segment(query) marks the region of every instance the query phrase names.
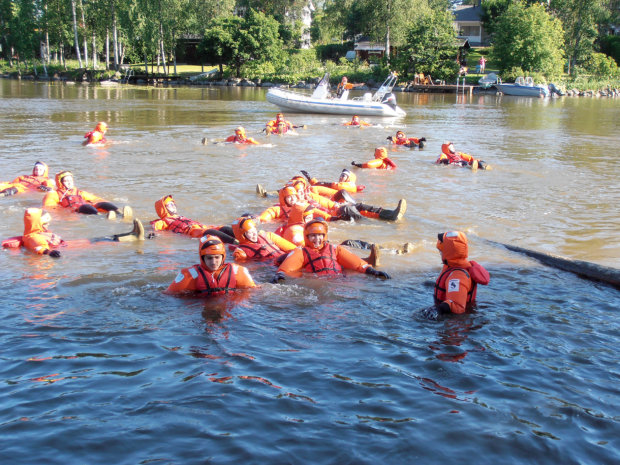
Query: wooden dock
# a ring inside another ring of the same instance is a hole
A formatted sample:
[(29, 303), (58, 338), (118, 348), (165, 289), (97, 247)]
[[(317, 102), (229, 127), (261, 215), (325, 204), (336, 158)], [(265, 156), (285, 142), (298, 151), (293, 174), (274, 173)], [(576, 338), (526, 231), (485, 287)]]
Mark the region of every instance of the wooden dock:
[(411, 85), (407, 86), (405, 90), (406, 92), (427, 93), (456, 93), (470, 95), (470, 97), (473, 93), (473, 89), (477, 86), (467, 85), (443, 85), (440, 84), (436, 85)]

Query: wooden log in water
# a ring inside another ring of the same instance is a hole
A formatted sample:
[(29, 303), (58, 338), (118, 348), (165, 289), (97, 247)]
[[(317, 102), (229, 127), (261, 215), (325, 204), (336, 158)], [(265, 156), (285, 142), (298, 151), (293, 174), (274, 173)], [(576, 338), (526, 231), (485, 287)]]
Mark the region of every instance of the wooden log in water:
[(567, 271), (592, 280), (604, 282), (610, 284), (616, 288), (620, 288), (620, 269), (604, 266), (589, 262), (578, 260), (572, 260), (559, 256), (540, 252), (494, 241), (488, 241), (498, 245), (502, 245), (509, 250), (529, 256), (548, 266)]

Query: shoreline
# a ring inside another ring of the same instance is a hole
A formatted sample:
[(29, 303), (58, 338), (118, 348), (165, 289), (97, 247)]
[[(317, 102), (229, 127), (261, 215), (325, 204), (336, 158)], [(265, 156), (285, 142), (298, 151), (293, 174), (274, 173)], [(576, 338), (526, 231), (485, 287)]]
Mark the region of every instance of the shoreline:
[[(103, 86), (138, 85), (144, 85), (156, 87), (246, 87), (270, 88), (275, 87), (297, 89), (314, 89), (316, 82), (307, 83), (303, 81), (293, 85), (269, 82), (264, 82), (260, 79), (251, 80), (244, 78), (230, 78), (218, 80), (196, 79), (200, 75), (187, 78), (175, 76), (157, 76), (149, 77), (131, 76), (127, 78), (104, 80), (90, 79), (74, 80), (67, 76), (56, 74), (52, 76), (19, 75), (13, 73), (9, 74), (0, 74), (0, 79), (22, 80), (48, 82), (60, 82), (70, 84), (97, 84)], [(566, 90), (563, 96), (572, 97), (607, 97), (611, 98), (620, 97), (620, 89), (610, 88), (599, 90), (581, 90), (575, 88)], [(412, 82), (404, 86), (395, 86), (392, 92), (429, 93), (441, 93), (454, 94), (453, 86), (448, 86), (444, 89), (438, 85), (429, 85), (427, 89), (420, 89), (419, 85), (414, 86)], [(477, 85), (465, 84), (465, 87), (471, 87), (474, 93), (493, 94), (497, 93)], [(374, 91), (379, 88), (380, 83), (375, 86), (360, 85), (356, 90), (367, 91)]]

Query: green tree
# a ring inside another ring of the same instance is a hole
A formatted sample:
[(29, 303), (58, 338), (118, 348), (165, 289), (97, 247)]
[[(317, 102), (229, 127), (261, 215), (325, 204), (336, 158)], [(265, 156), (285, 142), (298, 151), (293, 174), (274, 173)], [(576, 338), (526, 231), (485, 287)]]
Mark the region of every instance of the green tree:
[(213, 20), (204, 33), (204, 38), (199, 46), (199, 50), (205, 59), (215, 60), (223, 73), (223, 64), (235, 69), (236, 76), (240, 78), (243, 65), (248, 62), (260, 63), (271, 62), (280, 63), (283, 53), (283, 43), (278, 33), (279, 25), (276, 20), (260, 12), (250, 9), (244, 18), (233, 16), (222, 17)]
[(452, 14), (448, 11), (441, 9), (428, 9), (418, 11), (407, 33), (406, 43), (399, 52), (397, 59), (397, 65), (400, 72), (405, 76), (415, 73), (430, 74), (433, 78), (446, 80), (453, 79), (458, 72), (459, 65), (456, 61), (458, 50), (455, 34), (452, 24)]
[(565, 49), (569, 64), (569, 73), (573, 73), (577, 64), (584, 61), (594, 52), (596, 39), (599, 37), (599, 24), (603, 23), (609, 14), (609, 10), (605, 7), (610, 3), (606, 0), (552, 0), (550, 6), (552, 10), (562, 22), (564, 31)]
[(563, 70), (564, 57), (562, 48), (564, 33), (560, 21), (546, 12), (543, 6), (536, 4), (527, 7), (523, 2), (517, 1), (509, 6), (506, 12), (500, 16), (496, 22), (496, 29), (493, 38), (493, 55), (499, 66), (501, 72), (514, 68), (519, 68), (526, 72), (539, 72), (550, 78), (559, 76)]

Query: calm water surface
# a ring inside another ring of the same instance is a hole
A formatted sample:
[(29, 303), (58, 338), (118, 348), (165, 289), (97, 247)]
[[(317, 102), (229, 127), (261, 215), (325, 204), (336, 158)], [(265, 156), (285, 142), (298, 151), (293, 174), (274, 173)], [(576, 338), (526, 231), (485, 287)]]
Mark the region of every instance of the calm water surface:
[[(243, 212), (260, 212), (274, 201), (255, 196), (257, 182), (274, 190), (302, 168), (321, 180), (335, 180), (343, 167), (372, 158), (373, 149), (398, 130), (429, 140), (425, 151), (395, 150), (390, 157), (399, 165), (396, 172), (358, 172), (364, 202), (392, 208), (404, 196), (410, 205), (404, 220), (396, 224), (369, 220), (331, 225), (331, 240), (357, 238), (392, 246), (413, 242), (415, 251), (406, 255), (384, 254), (381, 267), (395, 278), (381, 282), (359, 274), (331, 280), (306, 278), (275, 286), (268, 283), (274, 271), (268, 264), (249, 265), (261, 288), (226, 299), (203, 300), (174, 298), (161, 293), (181, 268), (198, 262), (196, 240), (164, 234), (143, 243), (101, 243), (88, 248), (64, 250), (59, 261), (14, 250), (0, 252), (1, 320), (0, 463), (179, 464), (226, 463), (546, 463), (611, 464), (620, 462), (618, 339), (619, 291), (545, 266), (482, 240), (487, 239), (620, 268), (618, 155), (620, 108), (618, 100), (576, 99), (537, 100), (505, 97), (397, 94), (408, 117), (399, 120), (365, 118), (380, 126), (360, 130), (342, 127), (343, 116), (289, 114), (288, 119), (308, 127), (295, 135), (267, 138), (260, 131), (277, 111), (259, 89), (168, 89), (45, 84), (0, 80), (0, 182), (31, 171), (36, 159), (49, 163), (52, 174), (69, 168), (78, 186), (121, 205), (130, 204), (145, 223), (155, 218), (154, 201), (172, 193), (182, 214), (209, 224), (228, 224)], [(438, 322), (422, 320), (416, 312), (432, 303), (432, 284), (441, 266), (434, 237), (449, 228), (465, 230), (471, 237), (470, 255), (491, 271), (492, 284), (479, 290), (478, 312)], [(130, 223), (55, 212), (52, 229), (66, 239), (98, 237), (130, 230)], [(24, 208), (40, 205), (42, 194), (0, 199), (1, 238), (22, 234)], [(476, 172), (432, 165), (445, 139), (493, 165), (493, 171)], [(242, 124), (263, 146), (201, 145), (201, 138), (224, 138)], [(104, 148), (82, 148), (82, 135), (102, 119), (108, 122), (110, 144)]]

